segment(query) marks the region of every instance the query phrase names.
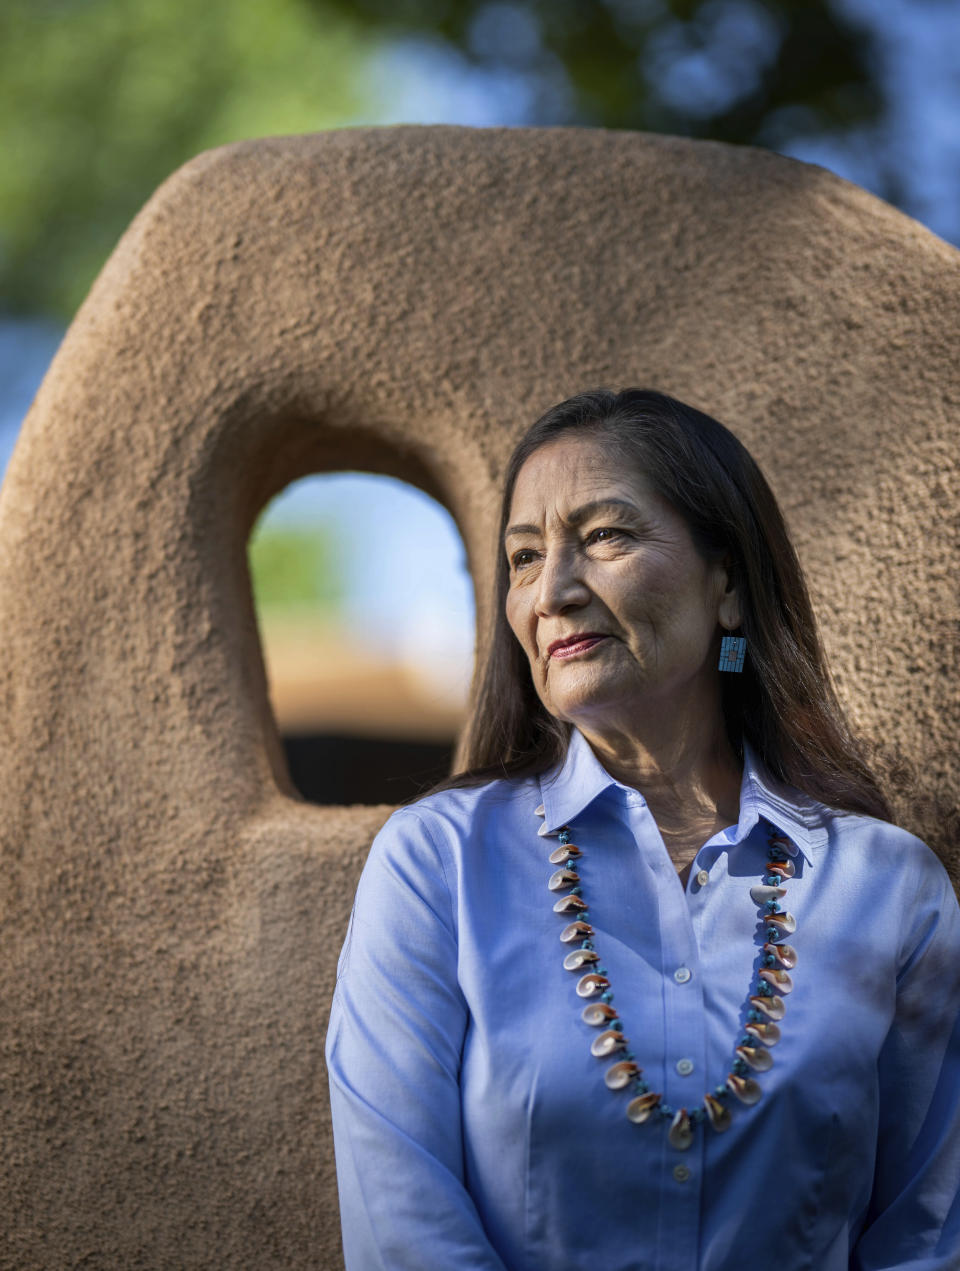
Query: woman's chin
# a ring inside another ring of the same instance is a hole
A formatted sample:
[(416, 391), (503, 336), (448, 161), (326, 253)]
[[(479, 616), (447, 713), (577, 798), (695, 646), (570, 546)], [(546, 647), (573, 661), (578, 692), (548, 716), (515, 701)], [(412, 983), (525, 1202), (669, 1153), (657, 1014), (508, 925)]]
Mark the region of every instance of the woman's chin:
[(575, 724), (597, 722), (606, 716), (623, 716), (627, 686), (601, 685), (582, 685), (579, 691), (572, 691), (553, 695), (546, 705), (550, 713), (559, 718)]

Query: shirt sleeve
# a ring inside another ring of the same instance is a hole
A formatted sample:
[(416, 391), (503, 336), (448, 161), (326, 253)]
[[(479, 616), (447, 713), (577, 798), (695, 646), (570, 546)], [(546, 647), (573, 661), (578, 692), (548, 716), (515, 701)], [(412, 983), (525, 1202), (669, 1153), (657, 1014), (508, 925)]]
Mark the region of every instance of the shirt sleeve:
[(947, 873), (932, 852), (924, 848), (916, 905), (898, 978), (896, 1014), (879, 1058), (880, 1115), (874, 1188), (866, 1225), (851, 1255), (851, 1271), (955, 1271), (960, 1265), (960, 939), (960, 910)]
[(457, 942), (451, 901), (440, 855), (419, 813), (403, 808), (393, 814), (375, 839), (361, 877), (339, 966), (326, 1047), (346, 1271), (506, 1271), (486, 1235), (464, 1181), (459, 1074), (468, 1010), (457, 980)]

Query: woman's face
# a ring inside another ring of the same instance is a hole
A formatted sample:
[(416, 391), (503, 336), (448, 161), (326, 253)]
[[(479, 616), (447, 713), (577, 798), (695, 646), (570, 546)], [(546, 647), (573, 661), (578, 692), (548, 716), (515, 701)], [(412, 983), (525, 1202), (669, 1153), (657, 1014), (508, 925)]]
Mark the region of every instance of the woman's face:
[[(651, 711), (716, 709), (719, 627), (734, 628), (740, 620), (738, 601), (723, 565), (710, 565), (700, 555), (680, 514), (652, 489), (641, 473), (629, 470), (596, 440), (565, 436), (540, 448), (523, 464), (514, 489), (504, 546), (511, 568), (505, 615), (527, 655), (536, 692), (550, 714), (598, 734), (619, 732)], [(564, 648), (555, 644), (574, 636), (584, 638)]]

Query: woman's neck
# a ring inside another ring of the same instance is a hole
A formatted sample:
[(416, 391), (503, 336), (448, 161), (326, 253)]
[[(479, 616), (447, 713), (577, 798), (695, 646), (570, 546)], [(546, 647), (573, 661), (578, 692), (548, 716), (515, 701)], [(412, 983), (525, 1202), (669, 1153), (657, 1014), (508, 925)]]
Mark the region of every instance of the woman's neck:
[(668, 733), (661, 729), (657, 737), (645, 737), (625, 732), (598, 734), (587, 728), (580, 729), (603, 767), (617, 780), (641, 792), (673, 858), (686, 864), (712, 833), (738, 821), (741, 778), (741, 766), (731, 746), (721, 717), (710, 728), (698, 727)]

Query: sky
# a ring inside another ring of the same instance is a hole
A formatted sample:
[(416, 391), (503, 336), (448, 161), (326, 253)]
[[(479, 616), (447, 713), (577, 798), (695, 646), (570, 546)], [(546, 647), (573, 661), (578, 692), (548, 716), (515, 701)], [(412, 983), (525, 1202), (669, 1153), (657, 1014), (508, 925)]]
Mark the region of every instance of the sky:
[[(386, 653), (412, 660), (444, 682), (456, 696), (466, 692), (473, 645), (474, 601), (462, 543), (450, 514), (421, 492), (389, 478), (349, 473), (314, 477), (295, 483), (273, 501), (265, 514), (267, 522), (323, 525), (335, 538), (345, 578), (351, 580), (344, 616), (352, 629)], [(960, 4), (952, 0), (841, 0), (845, 9), (869, 22), (880, 36), (880, 58), (897, 105), (884, 126), (887, 142), (907, 158), (912, 168), (913, 212), (931, 231), (960, 243), (960, 208), (955, 194), (960, 165)], [(486, 126), (524, 123), (531, 103), (522, 77), (508, 73), (493, 75), (470, 68), (459, 54), (433, 42), (408, 40), (386, 49), (372, 69), (378, 95), (367, 122), (453, 123)], [(0, 472), (5, 468), (21, 422), (64, 332), (53, 323), (0, 322)], [(868, 189), (876, 183), (876, 138), (865, 133), (844, 144), (796, 140), (784, 153), (826, 167)], [(708, 96), (725, 91), (702, 60), (675, 60), (671, 70), (673, 92)], [(761, 21), (755, 38), (765, 38)]]

